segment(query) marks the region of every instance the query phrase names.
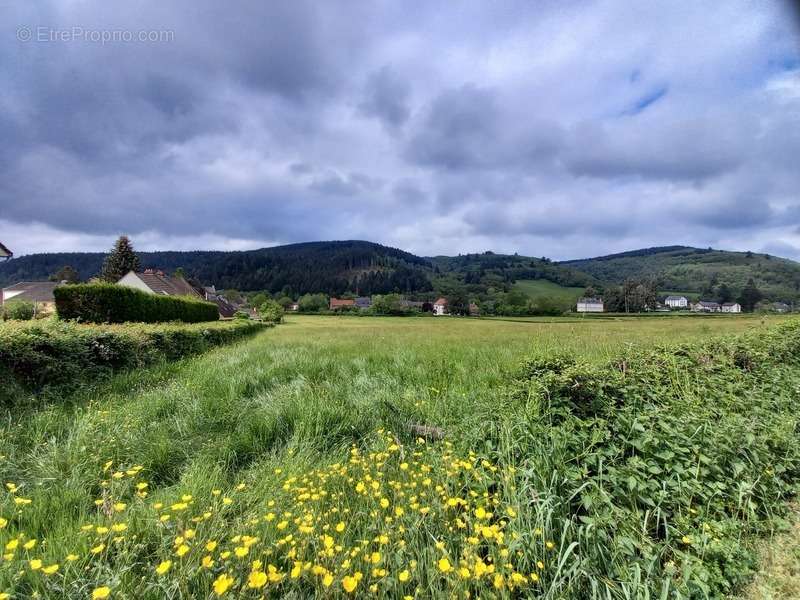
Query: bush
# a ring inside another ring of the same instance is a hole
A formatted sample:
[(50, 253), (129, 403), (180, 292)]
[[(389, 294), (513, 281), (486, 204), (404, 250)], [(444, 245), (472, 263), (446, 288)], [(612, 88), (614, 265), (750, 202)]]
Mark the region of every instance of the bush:
[(105, 283), (92, 283), (57, 287), (54, 291), (58, 316), (62, 319), (96, 323), (112, 323), (135, 322), (153, 323), (173, 321), (193, 323), (219, 320), (218, 308), (216, 304), (186, 297), (163, 296), (144, 292), (133, 288)]
[(22, 300), (11, 300), (2, 307), (2, 318), (5, 320), (16, 320), (25, 321), (33, 319), (35, 312), (35, 306), (33, 302)]
[(191, 324), (148, 325), (142, 324), (95, 326), (51, 319), (33, 323), (6, 323), (0, 326), (0, 370), (4, 381), (12, 381), (21, 387), (36, 391), (55, 386), (62, 390), (119, 370), (141, 367), (162, 360), (174, 360), (204, 351), (212, 347), (231, 342), (261, 330), (267, 326), (257, 322), (224, 322), (209, 324)]
[[(511, 387), (508, 418), (514, 421), (511, 438), (492, 441), (510, 464), (521, 465), (518, 489), (535, 490), (536, 500), (529, 503), (526, 518), (535, 521), (542, 507), (556, 507), (549, 518), (564, 525), (562, 548), (574, 543), (580, 565), (565, 564), (564, 570), (584, 573), (581, 579), (571, 582), (569, 597), (592, 597), (592, 589), (602, 589), (608, 581), (618, 582), (625, 597), (670, 597), (726, 597), (745, 582), (757, 564), (751, 537), (771, 531), (800, 483), (800, 413), (796, 401), (800, 355), (800, 323), (790, 323), (768, 331), (704, 343), (626, 352), (604, 365), (594, 365), (566, 355), (527, 360)], [(491, 440), (491, 430), (474, 434)], [(597, 596), (612, 597), (608, 587)]]
[(283, 307), (276, 301), (269, 299), (261, 304), (258, 310), (263, 321), (274, 323), (281, 323), (284, 313)]

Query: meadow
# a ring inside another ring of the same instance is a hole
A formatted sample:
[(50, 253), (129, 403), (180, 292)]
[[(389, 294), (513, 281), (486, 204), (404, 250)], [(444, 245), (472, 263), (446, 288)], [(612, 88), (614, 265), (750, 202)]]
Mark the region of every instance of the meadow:
[[(401, 598), (525, 596), (623, 598), (701, 596), (704, 584), (712, 597), (727, 580), (743, 584), (756, 567), (747, 552), (753, 537), (771, 526), (762, 510), (779, 513), (777, 501), (791, 492), (780, 482), (740, 492), (744, 505), (727, 499), (717, 508), (693, 501), (679, 510), (659, 495), (649, 516), (658, 526), (658, 536), (677, 539), (647, 555), (650, 534), (636, 533), (640, 508), (606, 515), (628, 539), (602, 540), (608, 529), (587, 507), (580, 511), (586, 522), (572, 517), (574, 489), (582, 502), (603, 505), (603, 494), (616, 494), (609, 481), (588, 493), (589, 472), (575, 460), (603, 442), (592, 437), (610, 420), (606, 412), (573, 418), (556, 405), (558, 377), (567, 372), (593, 386), (601, 364), (622, 353), (633, 364), (654, 345), (708, 342), (735, 334), (769, 332), (789, 320), (775, 317), (554, 319), (381, 318), (289, 316), (285, 323), (247, 340), (194, 357), (119, 374), (105, 382), (44, 404), (20, 398), (4, 415), (0, 431), (0, 476), (6, 487), (0, 507), (0, 591), (12, 597), (151, 598), (378, 595)], [(753, 410), (766, 428), (775, 426), (774, 447), (792, 438), (795, 420), (786, 420), (800, 377), (789, 367), (752, 379), (720, 370), (712, 384), (678, 378), (679, 368), (665, 368), (664, 396), (685, 411), (685, 422), (709, 422), (710, 408), (699, 398), (712, 390), (767, 399)], [(526, 373), (542, 370), (539, 362), (570, 355), (567, 367), (548, 365), (551, 410), (542, 411)], [(625, 490), (646, 503), (647, 464), (643, 478), (625, 471)], [(790, 469), (789, 460), (765, 468), (759, 458), (767, 450), (755, 438), (750, 459), (753, 469)], [(420, 436), (409, 424), (439, 427), (445, 436)], [(740, 434), (750, 418), (737, 414), (728, 424)], [(695, 499), (707, 490), (687, 472)], [(643, 413), (645, 417), (666, 423), (669, 412)], [(715, 443), (735, 430), (712, 429)], [(674, 499), (686, 497), (681, 477), (674, 490)], [(750, 464), (741, 467), (740, 480), (750, 475)], [(729, 489), (718, 488), (715, 495), (728, 498)], [(669, 508), (676, 521), (658, 515)], [(723, 570), (735, 563), (738, 576)], [(622, 469), (609, 454), (608, 466)]]

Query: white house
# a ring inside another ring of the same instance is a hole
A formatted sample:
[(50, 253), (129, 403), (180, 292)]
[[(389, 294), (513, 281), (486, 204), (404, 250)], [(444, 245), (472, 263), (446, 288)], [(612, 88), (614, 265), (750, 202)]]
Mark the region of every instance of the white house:
[(583, 297), (578, 299), (577, 304), (577, 312), (604, 312), (603, 300), (600, 298), (589, 298)]
[(721, 305), (721, 312), (726, 313), (741, 313), (742, 311), (741, 305), (737, 303), (732, 303), (728, 302)]
[(433, 307), (433, 311), (434, 315), (439, 316), (445, 315), (449, 314), (447, 309), (448, 303), (445, 298), (441, 297), (434, 302)]
[(148, 293), (172, 296), (191, 296), (197, 298), (203, 296), (182, 278), (166, 276), (163, 272), (147, 268), (144, 272), (138, 273), (130, 271), (117, 282), (118, 285), (134, 288)]
[(692, 306), (692, 310), (698, 312), (721, 312), (721, 306), (717, 302), (707, 301), (703, 301), (701, 300)]
[(665, 304), (672, 309), (685, 309), (688, 307), (689, 303), (688, 299), (683, 296), (674, 296), (670, 295), (665, 300)]

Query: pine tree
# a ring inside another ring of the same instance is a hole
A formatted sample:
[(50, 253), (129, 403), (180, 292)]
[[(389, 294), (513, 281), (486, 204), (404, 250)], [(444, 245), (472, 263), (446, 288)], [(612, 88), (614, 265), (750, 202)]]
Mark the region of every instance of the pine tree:
[(128, 237), (124, 235), (119, 237), (110, 253), (106, 258), (103, 265), (100, 276), (104, 281), (115, 283), (126, 274), (130, 271), (141, 271), (140, 262)]

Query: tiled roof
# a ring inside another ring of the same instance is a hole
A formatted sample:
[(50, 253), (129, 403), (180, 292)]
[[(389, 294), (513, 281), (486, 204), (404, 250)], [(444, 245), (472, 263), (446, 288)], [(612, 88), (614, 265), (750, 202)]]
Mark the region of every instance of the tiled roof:
[(578, 299), (578, 303), (600, 304), (604, 301), (600, 298), (589, 298), (583, 297)]
[(190, 284), (181, 278), (171, 277), (159, 272), (149, 270), (141, 273), (136, 273), (137, 277), (149, 287), (154, 293), (173, 296), (197, 296), (199, 295)]
[(21, 282), (3, 289), (3, 298), (6, 300), (25, 300), (33, 302), (54, 302), (53, 290), (60, 284), (57, 282), (48, 282)]
[(13, 256), (13, 252), (1, 243), (0, 244), (0, 257), (9, 257)]
[(443, 306), (448, 304), (447, 300), (445, 298), (441, 297), (434, 302), (434, 306), (435, 305)]

